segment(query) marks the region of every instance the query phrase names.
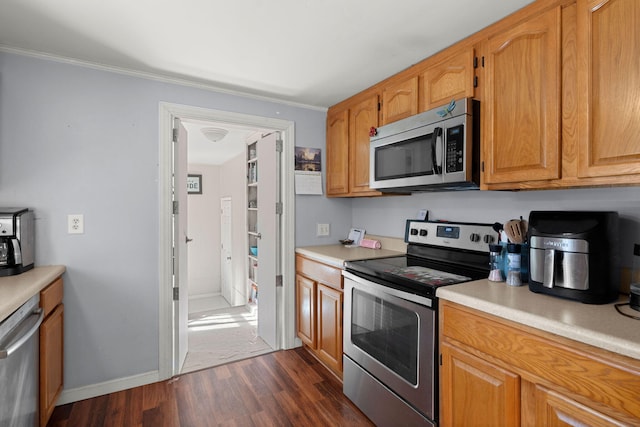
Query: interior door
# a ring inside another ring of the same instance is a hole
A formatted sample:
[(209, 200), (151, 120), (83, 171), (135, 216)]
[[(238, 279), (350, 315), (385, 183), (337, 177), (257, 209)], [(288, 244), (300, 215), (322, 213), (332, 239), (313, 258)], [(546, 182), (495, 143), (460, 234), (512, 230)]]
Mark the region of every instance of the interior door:
[(187, 229), (187, 132), (179, 119), (175, 117), (174, 124), (173, 164), (173, 200), (174, 204), (173, 223), (173, 279), (174, 295), (173, 310), (174, 338), (173, 343), (174, 359), (173, 374), (179, 374), (188, 350), (188, 297)]
[(258, 206), (257, 229), (260, 236), (258, 240), (258, 269), (257, 273), (258, 285), (258, 334), (270, 347), (277, 349), (277, 322), (279, 306), (276, 285), (276, 276), (279, 272), (280, 261), (278, 244), (279, 240), (279, 220), (280, 216), (276, 214), (276, 203), (280, 200), (279, 165), (279, 157), (276, 148), (278, 133), (272, 133), (258, 141), (257, 152), (259, 168), (258, 183)]
[(221, 258), (220, 262), (221, 268), (221, 285), (223, 298), (232, 306), (236, 305), (232, 299), (232, 240), (231, 236), (233, 223), (232, 222), (232, 199), (229, 197), (225, 197), (221, 199)]

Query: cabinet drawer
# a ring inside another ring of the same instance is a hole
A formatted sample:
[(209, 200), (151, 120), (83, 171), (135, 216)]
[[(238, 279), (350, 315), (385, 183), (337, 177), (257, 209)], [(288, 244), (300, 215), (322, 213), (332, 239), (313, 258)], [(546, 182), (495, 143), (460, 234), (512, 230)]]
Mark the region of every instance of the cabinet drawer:
[(342, 270), (316, 261), (311, 260), (300, 255), (296, 255), (296, 271), (311, 279), (340, 290), (343, 288), (343, 283), (341, 274)]
[(53, 282), (43, 290), (41, 291), (40, 298), (40, 304), (44, 312), (45, 317), (58, 305), (62, 303), (63, 295), (63, 281), (61, 277)]

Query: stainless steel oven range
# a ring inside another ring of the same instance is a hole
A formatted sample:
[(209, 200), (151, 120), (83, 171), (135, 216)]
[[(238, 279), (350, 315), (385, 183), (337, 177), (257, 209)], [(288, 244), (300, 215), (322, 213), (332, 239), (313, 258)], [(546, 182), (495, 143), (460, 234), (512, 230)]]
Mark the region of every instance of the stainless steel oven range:
[(438, 348), (437, 325), (438, 303), (435, 293), (439, 287), (488, 277), (489, 267), (488, 243), (496, 241), (497, 235), (490, 224), (478, 224), (408, 220), (404, 239), (408, 243), (406, 255), (368, 260), (346, 262), (344, 275), (344, 326), (343, 391), (377, 426), (438, 426)]

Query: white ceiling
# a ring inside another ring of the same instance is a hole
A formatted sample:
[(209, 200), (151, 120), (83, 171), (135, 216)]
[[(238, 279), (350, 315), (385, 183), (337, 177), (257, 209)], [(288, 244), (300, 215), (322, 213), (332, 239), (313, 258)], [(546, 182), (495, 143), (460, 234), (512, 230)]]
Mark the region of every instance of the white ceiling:
[[(0, 5), (0, 49), (40, 53), (71, 60), (200, 84), (217, 89), (271, 98), (286, 102), (321, 108), (326, 108), (398, 72), (515, 11), (534, 0), (173, 0), (1, 0)], [(227, 138), (234, 139), (231, 131)]]

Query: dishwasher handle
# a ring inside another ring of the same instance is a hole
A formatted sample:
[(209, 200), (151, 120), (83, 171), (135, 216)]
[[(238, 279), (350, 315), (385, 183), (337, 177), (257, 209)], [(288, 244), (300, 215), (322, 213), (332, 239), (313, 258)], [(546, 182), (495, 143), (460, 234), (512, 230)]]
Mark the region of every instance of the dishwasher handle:
[(15, 352), (31, 338), (38, 330), (42, 322), (44, 317), (44, 313), (42, 309), (38, 308), (37, 310), (34, 310), (31, 316), (36, 316), (37, 314), (38, 318), (34, 325), (27, 331), (18, 339), (6, 348), (0, 348), (0, 359), (5, 359)]

